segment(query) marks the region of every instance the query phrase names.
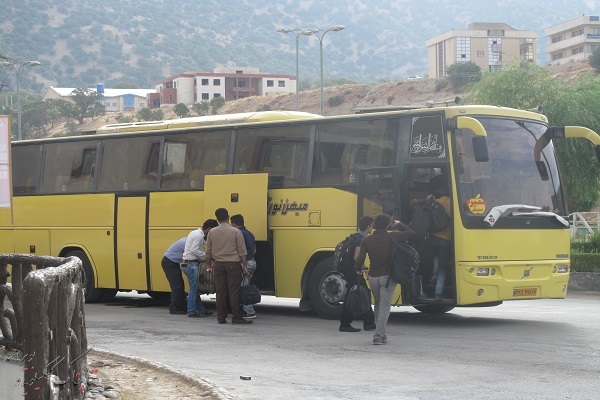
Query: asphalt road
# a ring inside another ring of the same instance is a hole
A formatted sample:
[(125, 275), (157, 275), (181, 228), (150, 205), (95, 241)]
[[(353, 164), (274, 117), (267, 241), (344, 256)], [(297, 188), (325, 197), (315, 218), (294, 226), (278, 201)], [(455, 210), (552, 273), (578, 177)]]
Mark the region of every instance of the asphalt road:
[[(338, 333), (338, 322), (325, 320), (313, 314), (299, 312), (298, 300), (263, 297), (263, 302), (256, 306), (258, 317), (252, 325), (218, 325), (215, 316), (204, 319), (189, 319), (184, 315), (169, 315), (166, 306), (141, 295), (121, 294), (111, 303), (85, 305), (88, 340), (90, 346), (155, 361), (211, 381), (241, 399), (366, 399), (600, 399), (600, 295), (593, 293), (573, 293), (565, 300), (540, 300), (509, 302), (494, 308), (458, 308), (445, 315), (424, 315), (411, 308), (394, 308), (388, 324), (388, 345), (373, 347), (371, 332)], [(214, 299), (203, 296), (208, 309), (214, 309)], [(241, 380), (240, 375), (248, 375), (252, 380)], [(362, 321), (353, 324), (362, 328)]]

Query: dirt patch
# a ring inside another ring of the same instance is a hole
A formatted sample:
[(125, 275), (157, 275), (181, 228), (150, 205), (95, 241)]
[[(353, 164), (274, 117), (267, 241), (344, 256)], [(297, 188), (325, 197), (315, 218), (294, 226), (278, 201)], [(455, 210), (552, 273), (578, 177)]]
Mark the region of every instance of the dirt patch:
[(235, 399), (236, 397), (219, 388), (211, 382), (171, 368), (163, 364), (152, 362), (139, 358), (122, 355), (99, 349), (93, 349), (87, 356), (90, 370), (98, 370), (95, 374), (101, 381), (103, 386), (112, 386), (120, 392), (123, 400), (192, 400), (197, 399), (216, 400)]

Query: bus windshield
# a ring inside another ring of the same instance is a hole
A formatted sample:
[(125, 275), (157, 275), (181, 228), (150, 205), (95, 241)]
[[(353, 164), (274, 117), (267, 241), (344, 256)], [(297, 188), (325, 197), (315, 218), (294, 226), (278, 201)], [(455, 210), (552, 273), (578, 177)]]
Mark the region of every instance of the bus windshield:
[(469, 129), (457, 130), (455, 147), (459, 202), (466, 217), (483, 217), (494, 207), (506, 205), (526, 205), (539, 208), (542, 212), (550, 212), (560, 215), (566, 215), (565, 205), (561, 195), (562, 190), (553, 146), (550, 142), (542, 151), (537, 165), (534, 155), (534, 147), (538, 139), (543, 135), (547, 128), (545, 124), (527, 120), (506, 119), (489, 117), (490, 118), (478, 118), (488, 133), (489, 162), (475, 162), (471, 144), (474, 133)]

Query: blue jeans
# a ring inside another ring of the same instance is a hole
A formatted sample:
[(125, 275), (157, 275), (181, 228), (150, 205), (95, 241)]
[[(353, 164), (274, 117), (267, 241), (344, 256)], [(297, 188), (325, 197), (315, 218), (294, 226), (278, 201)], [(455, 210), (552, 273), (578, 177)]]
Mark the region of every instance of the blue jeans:
[(442, 296), (446, 277), (450, 262), (451, 262), (451, 241), (443, 239), (431, 234), (430, 239), (434, 257), (434, 267), (433, 272), (438, 275), (435, 290), (435, 296)]
[(187, 314), (190, 315), (196, 312), (202, 314), (206, 313), (206, 310), (200, 299), (198, 291), (199, 281), (199, 263), (196, 261), (191, 261), (187, 263), (187, 267), (180, 267), (181, 271), (186, 275), (188, 281), (189, 289), (187, 303)]
[[(250, 279), (245, 279), (245, 277), (242, 277), (241, 287), (249, 284), (252, 277), (256, 269), (256, 261), (254, 260), (247, 260), (247, 265), (248, 275)], [(255, 314), (255, 309), (254, 311), (253, 305), (243, 305), (243, 310), (247, 313), (245, 314), (251, 315)]]

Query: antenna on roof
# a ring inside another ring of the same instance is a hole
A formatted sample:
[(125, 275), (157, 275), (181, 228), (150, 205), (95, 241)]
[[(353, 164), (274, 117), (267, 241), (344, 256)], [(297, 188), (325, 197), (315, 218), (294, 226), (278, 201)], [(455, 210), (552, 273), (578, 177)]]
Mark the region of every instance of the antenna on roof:
[(441, 101), (435, 102), (431, 100), (430, 101), (426, 101), (426, 104), (425, 104), (427, 108), (431, 108), (435, 106), (435, 105), (444, 104), (447, 106), (451, 103), (456, 103), (454, 104), (459, 105), (461, 104), (461, 100), (458, 96), (451, 100)]

